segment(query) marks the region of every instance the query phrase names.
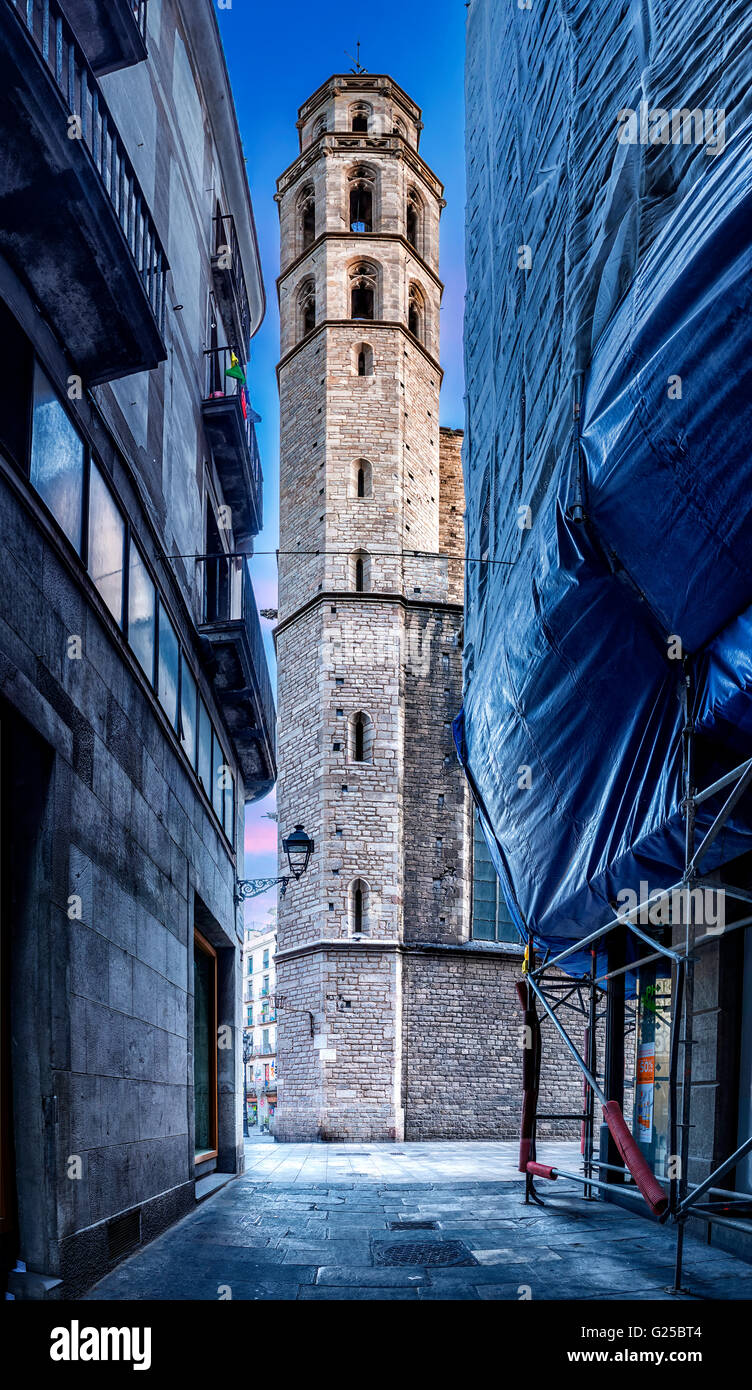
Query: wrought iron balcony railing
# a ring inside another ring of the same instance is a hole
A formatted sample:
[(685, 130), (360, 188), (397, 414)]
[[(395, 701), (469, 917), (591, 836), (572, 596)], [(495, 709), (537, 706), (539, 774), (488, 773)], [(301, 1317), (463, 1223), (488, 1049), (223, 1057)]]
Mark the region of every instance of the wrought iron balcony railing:
[(214, 218), (215, 247), (212, 265), (220, 304), (229, 320), (228, 330), (242, 345), (241, 357), (245, 361), (251, 334), (252, 320), (249, 300), (234, 218), (231, 214), (219, 214)]
[[(13, 9), (35, 44), (40, 56), (53, 78), (72, 118), (77, 118), (77, 133), (87, 148), (101, 179), (101, 183), (113, 207), (148, 297), (160, 334), (164, 332), (168, 262), (142, 190), (114, 121), (89, 64), (58, 0), (0, 0)], [(139, 24), (145, 24), (146, 0), (134, 7)]]
[(246, 558), (236, 554), (215, 555), (197, 558), (200, 600), (199, 630), (213, 648), (215, 693), (234, 741), (243, 771), (247, 799), (252, 800), (265, 793), (276, 778), (276, 711), (259, 618)]
[(225, 501), (233, 508), (235, 534), (243, 544), (259, 533), (262, 523), (262, 473), (255, 426), (259, 418), (251, 406), (244, 376), (244, 357), (240, 350), (227, 346), (206, 350), (205, 355), (206, 380), (203, 413), (205, 425), (225, 494)]

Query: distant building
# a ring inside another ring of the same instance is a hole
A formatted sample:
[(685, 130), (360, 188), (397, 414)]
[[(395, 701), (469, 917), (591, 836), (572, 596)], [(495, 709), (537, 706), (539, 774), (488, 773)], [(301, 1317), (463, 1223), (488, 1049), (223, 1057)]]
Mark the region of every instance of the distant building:
[(247, 926), (245, 932), (243, 974), (243, 1031), (251, 1054), (247, 1064), (245, 1090), (249, 1126), (265, 1130), (272, 1127), (277, 1103), (277, 1057), (276, 968), (275, 963), (276, 925), (266, 927)]
[(264, 795), (275, 779), (275, 710), (245, 553), (261, 527), (262, 479), (246, 375), (250, 340), (264, 317), (264, 297), (251, 201), (218, 26), (210, 0), (45, 1), (42, 5), (0, 3), (0, 531), (4, 555), (0, 610), (0, 722), (2, 782), (2, 1150), (0, 1154), (0, 1234), (3, 1270), (16, 1297), (74, 1296), (135, 1247), (192, 1208), (197, 1178), (242, 1169), (240, 981), (243, 941), (234, 885), (242, 870), (244, 802)]

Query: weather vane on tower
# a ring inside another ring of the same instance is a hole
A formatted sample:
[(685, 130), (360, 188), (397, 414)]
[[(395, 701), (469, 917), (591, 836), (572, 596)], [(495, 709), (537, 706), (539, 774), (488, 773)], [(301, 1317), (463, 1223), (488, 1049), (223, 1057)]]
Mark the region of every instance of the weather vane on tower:
[(353, 72), (357, 74), (362, 74), (367, 72), (367, 70), (361, 63), (360, 58), (361, 42), (358, 38), (356, 46), (356, 56), (355, 58), (345, 49), (346, 56), (348, 56), (355, 65), (351, 70)]

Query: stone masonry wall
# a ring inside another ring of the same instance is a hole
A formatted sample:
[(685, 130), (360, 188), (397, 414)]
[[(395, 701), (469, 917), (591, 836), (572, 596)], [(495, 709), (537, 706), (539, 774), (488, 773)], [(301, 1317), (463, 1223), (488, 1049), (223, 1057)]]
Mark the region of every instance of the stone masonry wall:
[[(404, 957), (403, 1047), (405, 1088), (406, 1139), (514, 1139), (518, 1138), (522, 1090), (522, 1054), (519, 1046), (521, 1016), (514, 983), (521, 978), (519, 957), (504, 956), (492, 949), (485, 953), (439, 955), (412, 951)], [(542, 1058), (539, 1110), (577, 1112), (582, 1107), (582, 1081), (576, 1067), (545, 1015), (541, 1020)], [(540, 1122), (539, 1139), (549, 1134), (571, 1137), (580, 1135), (577, 1123)]]

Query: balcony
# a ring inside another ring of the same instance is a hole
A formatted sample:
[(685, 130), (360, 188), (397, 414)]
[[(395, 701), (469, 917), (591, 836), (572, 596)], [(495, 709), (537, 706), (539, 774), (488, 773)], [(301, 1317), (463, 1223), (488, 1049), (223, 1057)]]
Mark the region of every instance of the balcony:
[(276, 713), (255, 598), (245, 557), (237, 555), (201, 556), (197, 561), (201, 599), (201, 611), (198, 629), (206, 645), (206, 664), (225, 725), (232, 738), (243, 775), (246, 802), (256, 801), (270, 790), (276, 778)]
[(72, 0), (59, 0), (63, 9), (94, 73), (99, 76), (136, 64), (146, 59), (147, 0)]
[[(255, 426), (260, 417), (251, 409), (246, 385), (236, 377), (226, 375), (232, 364), (233, 352), (231, 348), (210, 349), (205, 355), (207, 376), (202, 412), (206, 434), (220, 481), (225, 503), (231, 507), (234, 535), (239, 546), (249, 548), (263, 525), (262, 499), (262, 478)], [(235, 355), (242, 362), (243, 355), (239, 350)]]
[(238, 354), (242, 361), (246, 361), (252, 325), (249, 299), (237, 237), (234, 218), (230, 215), (219, 215), (214, 218), (215, 252), (212, 258), (212, 269), (217, 302), (230, 340), (241, 345)]
[(82, 49), (57, 0), (0, 0), (0, 252), (24, 281), (88, 387), (155, 367), (166, 358), (163, 333), (168, 265), (157, 231), (122, 141)]

